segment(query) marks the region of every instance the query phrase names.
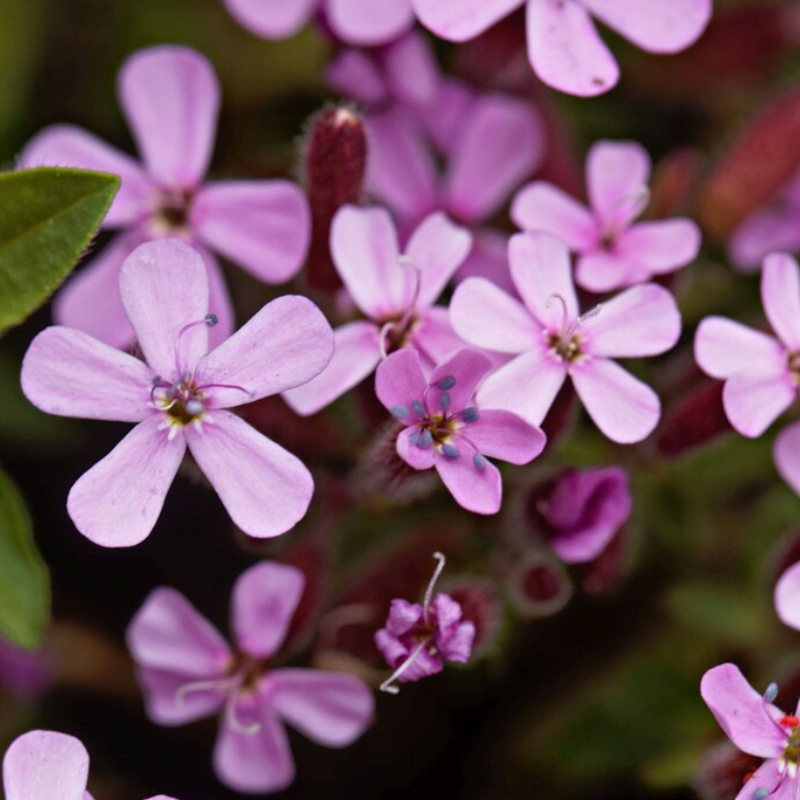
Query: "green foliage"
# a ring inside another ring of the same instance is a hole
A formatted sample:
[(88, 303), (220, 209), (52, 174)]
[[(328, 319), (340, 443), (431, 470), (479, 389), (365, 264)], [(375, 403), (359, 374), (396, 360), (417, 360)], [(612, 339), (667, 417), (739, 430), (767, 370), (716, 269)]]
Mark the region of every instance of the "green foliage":
[(100, 225), (119, 187), (118, 176), (73, 169), (40, 167), (0, 175), (0, 333), (21, 322), (45, 301), (66, 277)]

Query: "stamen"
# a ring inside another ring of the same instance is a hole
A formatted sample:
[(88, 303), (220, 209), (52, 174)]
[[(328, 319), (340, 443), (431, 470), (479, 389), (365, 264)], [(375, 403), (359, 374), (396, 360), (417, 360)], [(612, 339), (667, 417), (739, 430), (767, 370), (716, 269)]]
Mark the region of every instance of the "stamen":
[(753, 800), (763, 800), (769, 795), (769, 790), (764, 787), (757, 789), (753, 794)]
[(800, 723), (800, 718), (795, 715), (784, 715), (779, 721), (779, 725), (786, 727), (797, 727)]
[[(180, 356), (180, 346), (184, 335), (191, 329), (200, 325), (205, 325), (209, 327), (215, 326), (218, 322), (218, 318), (215, 314), (209, 313), (201, 320), (197, 320), (184, 325), (179, 331), (176, 338), (175, 347), (175, 358), (176, 372), (181, 373)], [(191, 380), (191, 374), (188, 374), (187, 380)]]
[(200, 414), (206, 409), (201, 401), (196, 399), (192, 399), (187, 402), (184, 407), (186, 411), (189, 415), (195, 416)]
[(396, 326), (394, 322), (387, 322), (381, 327), (379, 334), (379, 347), (382, 360), (388, 357), (388, 350), (387, 341), (390, 334), (395, 330)]
[(185, 710), (185, 695), (200, 691), (209, 691), (214, 690), (225, 691), (231, 686), (231, 678), (219, 678), (221, 679), (190, 682), (179, 687), (175, 694), (175, 703), (181, 710)]
[(412, 408), (414, 412), (418, 417), (423, 418), (426, 416), (424, 407), (421, 401), (415, 399), (412, 404)]
[(774, 702), (777, 696), (779, 690), (778, 686), (775, 682), (771, 682), (768, 686), (763, 696), (766, 701), (770, 703)]
[(410, 267), (413, 271), (415, 282), (412, 298), (403, 317), (400, 324), (403, 330), (413, 314), (417, 304), (421, 290), (422, 276), (422, 272), (419, 266), (407, 255), (403, 254), (398, 257), (398, 263)]
[(199, 391), (216, 388), (221, 389), (229, 389), (239, 391), (248, 395), (253, 395), (253, 392), (243, 387), (236, 385), (212, 383), (203, 384), (196, 387), (195, 391)]
[(486, 469), (486, 461), (485, 457), (481, 454), (477, 452), (473, 454), (473, 463), (476, 468), (481, 472)]
[(433, 591), (438, 580), (446, 564), (446, 557), (438, 551), (433, 554), (433, 558), (437, 560), (438, 562), (427, 588), (424, 596), (423, 609), (423, 617), (426, 626), (429, 626), (429, 609), (431, 602)]
[(239, 734), (251, 736), (256, 734), (260, 731), (262, 726), (258, 721), (248, 725), (243, 724), (236, 716), (236, 703), (241, 693), (234, 692), (230, 695), (225, 707), (225, 720), (231, 730)]
[(465, 423), (473, 423), (478, 421), (480, 417), (479, 411), (477, 407), (471, 406), (473, 407), (468, 407), (462, 410), (461, 417)]
[(584, 314), (578, 317), (576, 321), (575, 326), (576, 327), (582, 324), (588, 320), (593, 318), (599, 315), (603, 308), (603, 304), (599, 302), (595, 307)]
[(450, 444), (442, 444), (442, 452), (445, 457), (449, 459), (454, 460), (458, 459), (459, 455), (459, 450), (454, 446)]
[(456, 384), (456, 378), (453, 376), (448, 376), (437, 382), (438, 388), (443, 391), (448, 391), (453, 388)]
[(566, 301), (562, 295), (558, 293), (552, 293), (547, 299), (545, 303), (545, 308), (549, 309), (551, 306), (554, 300), (560, 303), (562, 310), (562, 319), (561, 334), (562, 338), (566, 336), (569, 323), (569, 313)]
[(427, 450), (431, 448), (433, 444), (433, 437), (431, 431), (426, 429), (417, 434), (413, 434), (417, 437), (415, 443), (420, 450)]
[(422, 651), (428, 643), (428, 639), (417, 645), (417, 646), (395, 672), (380, 685), (379, 690), (388, 693), (395, 695), (399, 694), (399, 687), (391, 685), (397, 680), (412, 666)]
[(402, 419), (409, 416), (409, 410), (406, 406), (398, 405), (391, 409), (391, 414), (398, 419)]
[(449, 410), (451, 403), (451, 397), (449, 393), (445, 392), (440, 395), (440, 405), (443, 411), (446, 412)]

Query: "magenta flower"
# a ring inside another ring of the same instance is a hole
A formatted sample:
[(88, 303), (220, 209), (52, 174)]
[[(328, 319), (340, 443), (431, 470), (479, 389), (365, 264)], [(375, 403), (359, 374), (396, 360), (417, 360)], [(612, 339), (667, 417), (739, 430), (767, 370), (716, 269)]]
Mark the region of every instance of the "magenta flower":
[(783, 573), (776, 584), (774, 592), (774, 603), (778, 617), (788, 626), (800, 630), (800, 563), (796, 563)]
[(79, 127), (68, 125), (49, 126), (30, 141), (21, 155), (21, 166), (57, 165), (88, 168), (119, 174), (123, 182), (103, 225), (124, 230), (96, 259), (67, 284), (54, 301), (55, 322), (84, 331), (113, 346), (126, 347), (135, 337), (117, 293), (120, 266), (137, 245), (159, 237), (179, 238), (199, 249), (207, 266), (212, 305), (220, 322), (210, 339), (218, 345), (234, 330), (233, 312), (215, 252), (242, 266), (263, 282), (280, 283), (294, 276), (303, 263), (310, 238), (310, 219), (306, 199), (297, 185), (285, 180), (222, 181), (202, 184), (212, 155), (219, 105), (219, 86), (211, 65), (203, 56), (187, 47), (159, 46), (137, 52), (125, 61), (117, 77), (120, 102), (143, 159), (143, 165)]
[(375, 633), (374, 642), (394, 672), (381, 686), (381, 690), (394, 694), (399, 691), (394, 682), (414, 682), (442, 671), (444, 660), (465, 664), (470, 658), (476, 631), (473, 621), (462, 621), (462, 607), (447, 594), (440, 593), (432, 600), (434, 587), (445, 564), (445, 557), (438, 552), (433, 555), (439, 562), (426, 591), (423, 604), (411, 603), (401, 599), (392, 600), (389, 615), (385, 627)]
[(703, 32), (711, 16), (712, 0), (618, 0), (448, 0), (410, 0), (421, 23), (443, 38), (459, 42), (472, 39), (518, 8), (527, 7), (528, 57), (535, 72), (544, 83), (567, 93), (583, 96), (599, 95), (615, 86), (619, 78), (619, 68), (615, 59), (598, 34), (592, 16), (640, 48), (653, 53), (675, 53), (693, 44)]
[(345, 205), (334, 217), (331, 232), (331, 251), (335, 266), (354, 303), (368, 319), (348, 323), (335, 330), (335, 351), (328, 368), (311, 382), (283, 394), (286, 400), (298, 414), (308, 415), (320, 410), (371, 374), (384, 353), (403, 347), (412, 347), (420, 351), (427, 363), (433, 364), (464, 344), (452, 330), (446, 309), (434, 305), (450, 278), (469, 253), (472, 241), (469, 232), (449, 221), (443, 213), (431, 214), (415, 229), (402, 255), (391, 216), (383, 208), (360, 208)]
[(122, 263), (119, 291), (145, 361), (109, 347), (85, 333), (65, 327), (49, 327), (34, 339), (25, 357), (21, 377), (24, 393), (37, 408), (58, 415), (139, 423), (112, 452), (81, 477), (71, 489), (66, 506), (78, 530), (97, 544), (114, 547), (136, 545), (150, 534), (187, 448), (216, 490), (231, 518), (246, 534), (259, 537), (276, 536), (290, 529), (305, 514), (314, 488), (310, 473), (297, 458), (226, 410), (274, 394), (313, 378), (329, 363), (333, 345), (332, 331), (319, 310), (306, 297), (286, 296), (269, 303), (232, 337), (208, 353), (208, 325), (216, 320), (209, 312), (209, 288), (204, 261), (191, 247), (174, 239), (143, 244)]
[(701, 684), (701, 695), (728, 737), (739, 750), (766, 760), (749, 778), (735, 800), (764, 800), (768, 797), (778, 800), (793, 800), (796, 795), (798, 768), (798, 750), (800, 746), (800, 709), (793, 714), (786, 714), (773, 705), (778, 689), (773, 682), (762, 697), (748, 683), (738, 668), (732, 664), (724, 664), (713, 668), (704, 675)]
[(692, 262), (700, 251), (701, 235), (698, 226), (689, 219), (677, 219), (634, 224), (634, 220), (642, 213), (649, 200), (648, 182), (651, 165), (647, 151), (635, 142), (600, 141), (592, 146), (587, 157), (586, 179), (591, 208), (587, 208), (560, 189), (546, 182), (535, 182), (521, 189), (513, 201), (511, 216), (521, 229), (548, 232), (562, 239), (578, 257), (575, 270), (576, 282), (589, 291), (600, 293), (648, 281), (655, 276), (671, 272)]
[(231, 626), (237, 646), (232, 649), (215, 628), (182, 594), (166, 586), (153, 590), (128, 627), (127, 640), (145, 696), (147, 713), (155, 723), (170, 726), (180, 725), (221, 712), (219, 732), (213, 758), (215, 772), (222, 782), (240, 792), (274, 792), (291, 784), (295, 768), (283, 724), (289, 723), (314, 741), (326, 747), (345, 747), (359, 738), (372, 721), (374, 701), (371, 689), (356, 677), (340, 673), (298, 668), (265, 669), (283, 642), (305, 586), (304, 574), (295, 568), (266, 560), (244, 571), (233, 588)]
[[(89, 756), (83, 744), (77, 738), (63, 733), (41, 730), (34, 730), (20, 736), (8, 747), (3, 762), (3, 784), (6, 800), (92, 800), (92, 796), (86, 791), (89, 766)], [(164, 795), (159, 795), (148, 800), (174, 800)]]
[(661, 417), (658, 395), (611, 359), (658, 355), (670, 349), (679, 340), (681, 317), (671, 293), (656, 284), (645, 284), (628, 289), (581, 317), (571, 276), (568, 248), (560, 240), (546, 233), (525, 233), (512, 236), (509, 247), (511, 275), (522, 303), (482, 278), (470, 278), (457, 287), (450, 306), (452, 323), (457, 333), (472, 345), (516, 356), (486, 379), (476, 396), (480, 405), (513, 411), (535, 426), (541, 423), (568, 375), (593, 421), (608, 438), (619, 443), (635, 443), (647, 437)]
[(384, 44), (398, 37), (410, 28), (415, 19), (410, 0), (224, 0), (225, 5), (240, 24), (256, 35), (268, 39), (282, 39), (294, 35), (306, 24), (318, 10), (323, 11), (325, 21), (336, 37), (352, 45), (369, 46)]
[(499, 470), (487, 460), (486, 455), (519, 465), (529, 463), (542, 452), (547, 438), (540, 429), (529, 424), (515, 414), (483, 403), (480, 409), (474, 402), (475, 390), (493, 365), (486, 355), (465, 347), (434, 368), (429, 381), (425, 378), (418, 353), (410, 348), (391, 355), (379, 365), (376, 375), (376, 393), (382, 404), (406, 427), (398, 435), (396, 445), (398, 455), (413, 469), (423, 470), (435, 467), (446, 487), (463, 508), (478, 514), (494, 514), (501, 508), (502, 484)]

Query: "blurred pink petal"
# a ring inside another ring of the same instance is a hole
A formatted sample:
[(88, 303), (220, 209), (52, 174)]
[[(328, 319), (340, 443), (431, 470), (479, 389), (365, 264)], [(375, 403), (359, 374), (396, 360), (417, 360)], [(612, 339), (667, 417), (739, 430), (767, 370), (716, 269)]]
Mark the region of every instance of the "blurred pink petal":
[(269, 39), (282, 39), (294, 35), (306, 24), (320, 0), (293, 0), (289, 3), (285, 0), (223, 0), (232, 16), (244, 27), (259, 36)]
[(765, 367), (777, 373), (786, 364), (787, 352), (778, 340), (767, 334), (723, 317), (707, 317), (699, 324), (695, 337), (695, 359), (702, 370), (712, 377), (720, 379), (727, 379), (738, 372)]
[(412, 26), (414, 19), (414, 13), (411, 7), (411, 0), (327, 0), (326, 5), (327, 20), (336, 35), (351, 44), (363, 46), (372, 46), (386, 43), (397, 38)]

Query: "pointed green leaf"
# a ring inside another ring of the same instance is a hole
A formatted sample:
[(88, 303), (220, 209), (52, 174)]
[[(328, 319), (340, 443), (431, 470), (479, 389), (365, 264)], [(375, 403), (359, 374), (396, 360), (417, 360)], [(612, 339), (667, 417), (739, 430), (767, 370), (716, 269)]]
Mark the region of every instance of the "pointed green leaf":
[(112, 202), (120, 183), (118, 176), (75, 169), (42, 167), (0, 174), (0, 333), (19, 323), (46, 301), (65, 278), (91, 240)]

